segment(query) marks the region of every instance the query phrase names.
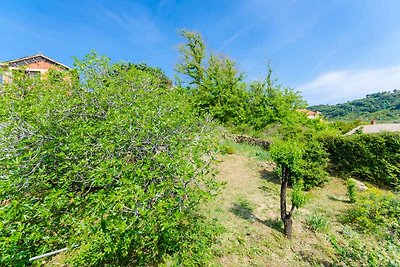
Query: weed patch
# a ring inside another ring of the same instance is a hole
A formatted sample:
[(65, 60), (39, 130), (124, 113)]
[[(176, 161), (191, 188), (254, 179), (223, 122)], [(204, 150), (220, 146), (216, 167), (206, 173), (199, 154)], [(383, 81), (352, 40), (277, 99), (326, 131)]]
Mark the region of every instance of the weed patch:
[(308, 228), (314, 232), (326, 232), (329, 230), (330, 226), (330, 221), (326, 218), (322, 216), (315, 214), (314, 214), (309, 217), (308, 217), (306, 221), (307, 225)]

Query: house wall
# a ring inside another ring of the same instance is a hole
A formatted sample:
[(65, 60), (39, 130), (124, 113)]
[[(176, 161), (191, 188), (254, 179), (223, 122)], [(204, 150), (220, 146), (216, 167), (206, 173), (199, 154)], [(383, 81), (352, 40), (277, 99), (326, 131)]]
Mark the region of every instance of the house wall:
[[(28, 64), (22, 67), (26, 69), (26, 71), (31, 72), (37, 72), (41, 75), (45, 74), (49, 69), (52, 69), (60, 71), (64, 70), (60, 67), (49, 62), (45, 61), (38, 61), (40, 62), (36, 62)], [(21, 68), (21, 67), (4, 67), (3, 65), (3, 70), (1, 74), (2, 76), (2, 82), (3, 84), (12, 82), (12, 70), (18, 69)]]
[[(52, 69), (62, 71), (63, 69), (59, 67), (58, 66), (45, 61), (41, 61), (39, 62), (31, 63), (22, 67), (28, 71), (39, 72), (42, 74), (46, 72), (50, 69)], [(12, 70), (14, 69), (18, 69), (21, 67), (11, 67), (8, 69)]]
[(37, 62), (26, 65), (26, 67), (28, 70), (31, 69), (38, 70), (42, 70), (47, 71), (49, 69), (62, 70), (61, 68), (46, 61), (39, 61), (41, 62)]

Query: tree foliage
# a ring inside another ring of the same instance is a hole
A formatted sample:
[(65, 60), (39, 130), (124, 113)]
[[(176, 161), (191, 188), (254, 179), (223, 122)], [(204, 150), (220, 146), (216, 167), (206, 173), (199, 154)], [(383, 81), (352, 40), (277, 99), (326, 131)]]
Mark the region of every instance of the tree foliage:
[(400, 121), (400, 90), (395, 90), (391, 92), (383, 92), (371, 94), (362, 99), (347, 102), (342, 104), (330, 105), (317, 105), (309, 107), (311, 109), (320, 111), (325, 117), (330, 119), (353, 120), (357, 119), (366, 120), (377, 119), (375, 120), (398, 122)]
[[(302, 142), (295, 139), (275, 141), (270, 150), (271, 156), (276, 165), (276, 170), (281, 180), (280, 205), (281, 203), (281, 218), (285, 227), (284, 232), (290, 239), (292, 234), (292, 218), (294, 210), (302, 206), (305, 202), (305, 195), (302, 189), (308, 189), (322, 184), (327, 181), (328, 174), (326, 170), (328, 165), (328, 154), (322, 147), (320, 143), (312, 139)], [(286, 193), (288, 185), (292, 185), (292, 206), (289, 212), (287, 212), (286, 197)]]
[(267, 125), (274, 122), (289, 122), (295, 119), (298, 115), (295, 109), (305, 106), (305, 102), (299, 94), (291, 89), (282, 87), (272, 77), (272, 72), (270, 67), (268, 67), (268, 74), (263, 81), (258, 81), (247, 84), (244, 80), (244, 74), (237, 70), (235, 62), (225, 56), (220, 56), (206, 50), (205, 44), (200, 34), (188, 31), (183, 31), (182, 35), (186, 42), (181, 45), (182, 62), (177, 67), (177, 71), (184, 76), (183, 82), (181, 85), (185, 87), (191, 95), (193, 104), (201, 114), (210, 114), (218, 121), (223, 124), (236, 126), (243, 125), (248, 125), (260, 130)]
[(76, 266), (123, 265), (148, 265), (161, 260), (167, 255), (173, 255), (178, 252), (185, 256), (186, 264), (201, 264), (202, 259), (199, 255), (207, 253), (208, 243), (212, 237), (203, 220), (196, 215), (196, 208), (201, 201), (210, 197), (216, 188), (216, 184), (208, 174), (214, 145), (209, 126), (194, 115), (185, 95), (166, 85), (164, 79), (149, 69), (134, 65), (110, 64), (108, 58), (91, 53), (82, 61), (76, 61), (76, 67), (62, 79), (30, 79), (22, 74), (14, 77), (14, 82), (4, 87), (0, 101), (0, 203), (0, 265), (14, 266), (25, 265), (30, 257), (65, 247), (70, 247), (67, 257), (69, 263)]
[(301, 186), (302, 182), (298, 181), (297, 185), (293, 191), (292, 200), (292, 206), (288, 212), (287, 203), (287, 190), (289, 182), (289, 179), (297, 179), (296, 174), (301, 167), (302, 150), (298, 143), (294, 142), (277, 142), (272, 146), (271, 151), (271, 156), (275, 163), (277, 167), (276, 169), (281, 180), (280, 199), (280, 203), (281, 219), (284, 225), (284, 233), (290, 240), (292, 237), (292, 228), (293, 220), (292, 218), (295, 208), (299, 208), (304, 202), (304, 198), (302, 194), (301, 195), (302, 190)]

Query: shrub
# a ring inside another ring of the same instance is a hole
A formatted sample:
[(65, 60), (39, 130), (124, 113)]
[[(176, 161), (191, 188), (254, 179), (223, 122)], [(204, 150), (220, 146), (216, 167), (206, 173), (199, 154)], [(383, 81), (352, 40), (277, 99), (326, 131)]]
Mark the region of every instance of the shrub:
[(349, 199), (351, 203), (355, 203), (356, 201), (356, 185), (353, 179), (348, 179), (346, 183)]
[(292, 187), (292, 193), (291, 200), (294, 206), (298, 207), (302, 207), (306, 202), (307, 200), (307, 196), (305, 192), (303, 191), (304, 189), (304, 184), (302, 180), (298, 180), (300, 181), (296, 181), (294, 185)]
[(297, 169), (297, 175), (298, 179), (304, 181), (304, 188), (307, 190), (313, 187), (321, 185), (328, 181), (328, 174), (327, 170), (329, 162), (328, 153), (324, 149), (321, 143), (318, 142), (311, 139), (311, 140), (305, 142), (302, 159), (300, 163), (302, 168)]
[(344, 221), (354, 226), (359, 230), (363, 232), (374, 233), (385, 236), (386, 234), (393, 238), (398, 239), (400, 238), (400, 227), (398, 219), (400, 218), (400, 200), (399, 196), (389, 193), (384, 193), (376, 189), (372, 189), (365, 193), (359, 196), (358, 201), (355, 206), (352, 207), (345, 216)]
[(193, 242), (200, 231), (207, 233), (210, 229), (196, 213), (198, 204), (212, 195), (217, 186), (209, 174), (209, 167), (215, 145), (208, 125), (192, 111), (184, 94), (170, 86), (155, 73), (131, 66), (110, 65), (108, 59), (91, 53), (82, 61), (76, 61), (76, 68), (68, 75), (68, 79), (42, 80), (14, 79), (13, 83), (4, 87), (0, 101), (0, 123), (4, 126), (0, 131), (0, 199), (2, 203), (0, 210), (0, 266), (17, 266), (26, 265), (30, 257), (65, 247), (71, 248), (67, 254), (67, 259), (72, 266), (131, 265), (150, 265), (190, 247), (183, 261), (200, 260), (196, 252), (209, 247), (210, 238), (201, 239), (200, 243)]
[(360, 134), (349, 136), (326, 136), (320, 139), (329, 154), (333, 169), (345, 175), (349, 175), (361, 179), (370, 181), (379, 184), (384, 184), (395, 188), (400, 186), (400, 133), (383, 133), (379, 134)]
[(330, 227), (330, 223), (328, 219), (324, 217), (320, 216), (316, 214), (313, 214), (306, 220), (307, 226), (309, 229), (315, 232), (324, 232), (328, 231)]
[(235, 154), (235, 148), (232, 146), (228, 144), (221, 144), (219, 147), (220, 152), (223, 154)]

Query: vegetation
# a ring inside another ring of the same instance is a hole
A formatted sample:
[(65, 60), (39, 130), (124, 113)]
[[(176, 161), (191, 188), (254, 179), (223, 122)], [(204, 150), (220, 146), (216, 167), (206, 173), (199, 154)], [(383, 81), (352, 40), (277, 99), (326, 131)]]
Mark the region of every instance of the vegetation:
[[(280, 218), (280, 182), (273, 171), (273, 166), (248, 155), (245, 151), (237, 150), (235, 154), (220, 156), (221, 162), (217, 167), (219, 171), (217, 180), (226, 182), (221, 194), (204, 208), (208, 216), (224, 225), (226, 230), (217, 237), (217, 242), (213, 245), (214, 256), (210, 266), (371, 266), (399, 266), (400, 260), (399, 246), (384, 235), (375, 235), (373, 231), (363, 231), (356, 223), (346, 219), (351, 210), (363, 202), (361, 198), (367, 197), (372, 192), (376, 192), (381, 196), (391, 195), (388, 191), (375, 189), (358, 192), (358, 201), (353, 204), (348, 201), (347, 189), (343, 180), (333, 177), (324, 186), (310, 189), (307, 193), (307, 201), (300, 209), (296, 209), (293, 216), (293, 235), (291, 241), (283, 236), (283, 224)], [(368, 201), (363, 205), (369, 205), (371, 215), (376, 211), (385, 213), (385, 204), (380, 211)], [(386, 234), (391, 232), (384, 221), (376, 226)], [(292, 189), (288, 186), (288, 196), (292, 193)], [(395, 222), (394, 218), (384, 220)], [(393, 209), (399, 206), (393, 205)]]
[(330, 239), (331, 244), (335, 250), (336, 258), (333, 262), (332, 266), (387, 266), (394, 267), (400, 265), (400, 253), (398, 245), (393, 245), (393, 243), (384, 241), (377, 242), (376, 239), (370, 236), (361, 234), (351, 228), (352, 227), (345, 226), (342, 232), (342, 236), (339, 242), (339, 237), (331, 236)]
[(317, 110), (321, 112), (323, 116), (329, 119), (339, 120), (366, 120), (368, 121), (373, 119), (381, 121), (394, 122), (400, 122), (400, 90), (395, 90), (392, 92), (383, 92), (371, 94), (362, 99), (356, 100), (341, 104), (331, 105), (320, 105), (310, 106), (309, 109), (313, 110)]
[[(355, 205), (350, 208), (344, 216), (343, 223), (351, 226), (353, 228), (345, 228), (344, 235), (346, 240), (340, 245), (333, 237), (331, 241), (338, 253), (340, 262), (348, 265), (361, 264), (367, 266), (398, 266), (400, 263), (400, 228), (398, 220), (400, 216), (400, 200), (399, 196), (389, 193), (385, 193), (380, 190), (375, 189), (371, 189), (363, 193)], [(377, 240), (379, 245), (372, 246), (360, 236), (363, 235), (371, 241)]]
[(334, 169), (342, 174), (369, 181), (382, 185), (386, 185), (395, 188), (400, 186), (400, 134), (396, 133), (383, 133), (381, 134), (359, 134), (348, 136), (326, 136), (320, 139), (328, 152)]
[(228, 154), (243, 153), (247, 155), (248, 157), (252, 157), (256, 158), (261, 161), (271, 161), (271, 157), (269, 152), (262, 148), (261, 147), (248, 144), (244, 143), (237, 143), (233, 141), (229, 140), (224, 140), (219, 146), (220, 152), (223, 154)]
[(306, 222), (309, 229), (315, 232), (326, 232), (328, 231), (330, 226), (329, 221), (328, 219), (324, 217), (317, 214), (313, 214), (313, 215), (308, 218), (307, 218)]
[[(224, 266), (238, 255), (248, 257), (243, 261), (233, 261), (231, 266), (246, 265), (270, 266), (266, 258), (271, 257), (282, 266), (298, 266), (299, 262), (314, 266), (399, 265), (399, 200), (397, 195), (378, 190), (359, 193), (353, 180), (328, 179), (328, 168), (344, 177), (354, 177), (400, 189), (400, 134), (387, 134), (342, 136), (346, 132), (361, 123), (362, 116), (338, 113), (356, 120), (328, 123), (323, 120), (311, 120), (296, 109), (306, 106), (298, 92), (278, 84), (268, 65), (266, 77), (260, 81), (247, 82), (232, 60), (208, 51), (200, 34), (183, 30), (182, 61), (176, 68), (181, 78), (174, 83), (159, 69), (144, 64), (122, 63), (111, 64), (108, 58), (91, 53), (83, 60), (76, 60), (75, 68), (69, 72), (50, 71), (43, 79), (27, 76), (23, 69), (14, 73), (13, 82), (1, 88), (0, 133), (0, 265), (27, 266), (29, 257), (65, 247), (69, 248), (60, 261), (71, 266), (201, 266), (217, 261)], [(360, 108), (360, 113), (377, 112), (385, 100), (385, 110), (398, 110), (398, 90), (393, 92), (374, 94), (363, 100), (346, 103)], [(263, 148), (221, 139), (221, 127), (224, 132), (243, 132), (267, 140)], [(211, 165), (221, 171), (217, 179)], [(291, 208), (287, 203), (287, 195), (291, 196)], [(223, 193), (210, 202), (220, 189)], [(311, 251), (304, 250), (304, 244), (312, 247)], [(214, 161), (217, 151), (220, 161)], [(290, 240), (282, 237), (281, 230)]]
[(384, 193), (378, 190), (370, 190), (363, 194), (362, 194), (357, 204), (349, 210), (345, 218), (345, 222), (354, 225), (356, 229), (362, 232), (372, 233), (384, 238), (387, 238), (391, 240), (400, 240), (400, 226), (398, 220), (400, 217), (400, 197), (391, 193)]
[(354, 180), (352, 179), (348, 179), (346, 183), (347, 188), (348, 192), (349, 200), (351, 203), (355, 203), (356, 201), (356, 184)]
[[(302, 187), (298, 187), (303, 183), (299, 181), (296, 181), (296, 175), (297, 171), (301, 168), (300, 163), (302, 157), (302, 153), (301, 149), (298, 144), (291, 142), (282, 142), (274, 145), (271, 149), (271, 156), (275, 162), (277, 166), (277, 171), (281, 180), (280, 200), (281, 214), (281, 219), (284, 225), (284, 233), (290, 240), (292, 237), (292, 230), (293, 220), (292, 218), (294, 210), (304, 204), (305, 199), (301, 192)], [(292, 206), (288, 212), (286, 201), (287, 193), (286, 193), (290, 178), (293, 184), (297, 185), (296, 190), (293, 190), (292, 202)]]
[(247, 125), (259, 130), (270, 124), (275, 122), (288, 123), (294, 121), (303, 115), (294, 111), (305, 106), (305, 102), (299, 94), (291, 89), (283, 87), (273, 80), (271, 68), (268, 68), (268, 74), (264, 80), (253, 82), (248, 85), (243, 81), (244, 75), (236, 69), (234, 61), (226, 57), (218, 56), (211, 52), (207, 53), (205, 44), (200, 34), (188, 31), (184, 31), (180, 34), (185, 38), (186, 43), (181, 46), (181, 51), (183, 58), (183, 62), (177, 66), (177, 71), (183, 75), (183, 80), (179, 85), (187, 89), (191, 97), (192, 103), (200, 114), (208, 114), (222, 124), (236, 126)]
[(66, 259), (71, 266), (128, 265), (149, 265), (171, 257), (184, 265), (201, 264), (206, 258), (213, 235), (212, 225), (196, 213), (199, 203), (211, 196), (217, 187), (208, 173), (215, 145), (210, 132), (210, 126), (193, 113), (184, 94), (166, 85), (164, 80), (150, 71), (135, 66), (111, 65), (108, 59), (92, 53), (82, 61), (76, 61), (76, 68), (62, 79), (30, 79), (22, 74), (14, 76), (14, 82), (4, 87), (1, 98), (0, 165), (1, 180), (0, 185), (1, 206), (0, 211), (0, 266), (26, 266), (30, 257), (65, 247), (69, 248)]

